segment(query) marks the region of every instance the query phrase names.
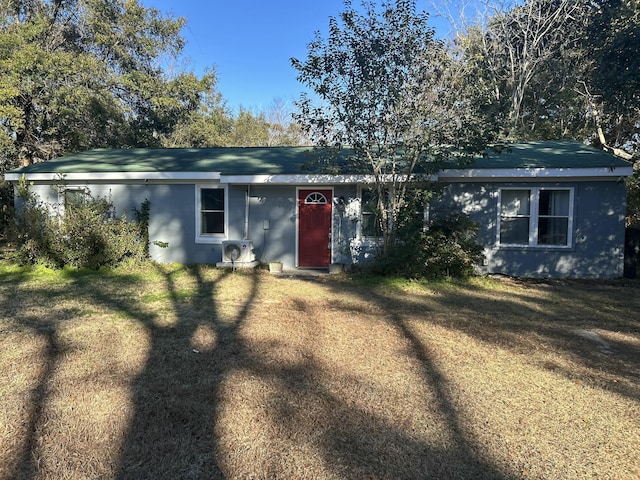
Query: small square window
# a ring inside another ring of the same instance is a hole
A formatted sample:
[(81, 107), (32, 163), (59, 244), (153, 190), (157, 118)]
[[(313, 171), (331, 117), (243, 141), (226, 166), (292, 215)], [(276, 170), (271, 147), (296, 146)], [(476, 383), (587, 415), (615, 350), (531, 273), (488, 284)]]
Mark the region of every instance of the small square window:
[(81, 206), (85, 204), (87, 200), (87, 194), (84, 189), (65, 189), (64, 192), (64, 205), (65, 209), (70, 209)]

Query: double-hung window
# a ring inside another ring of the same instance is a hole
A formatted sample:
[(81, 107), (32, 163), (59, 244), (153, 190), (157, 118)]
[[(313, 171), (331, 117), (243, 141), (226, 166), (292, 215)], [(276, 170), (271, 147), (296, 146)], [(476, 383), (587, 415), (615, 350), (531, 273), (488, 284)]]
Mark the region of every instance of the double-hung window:
[(514, 246), (545, 247), (570, 247), (572, 242), (573, 214), (573, 188), (547, 188), (533, 187), (531, 188), (517, 188), (501, 189), (500, 194), (500, 200), (498, 234), (498, 241), (499, 245)]
[(361, 218), (360, 233), (362, 238), (367, 238), (372, 239), (379, 238), (383, 236), (381, 224), (381, 218), (377, 208), (377, 198), (373, 191), (367, 189), (363, 189), (361, 195)]
[(198, 186), (196, 189), (196, 236), (197, 240), (204, 243), (209, 242), (215, 242), (223, 239), (226, 233), (227, 213), (226, 214), (227, 197), (226, 188), (222, 187), (210, 187)]

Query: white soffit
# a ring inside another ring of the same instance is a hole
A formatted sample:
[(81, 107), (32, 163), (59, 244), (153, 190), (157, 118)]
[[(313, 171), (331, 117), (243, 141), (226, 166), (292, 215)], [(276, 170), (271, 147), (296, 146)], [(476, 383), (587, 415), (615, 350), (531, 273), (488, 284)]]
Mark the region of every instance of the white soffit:
[(592, 178), (621, 177), (630, 176), (634, 173), (632, 166), (610, 168), (603, 167), (593, 168), (524, 168), (502, 169), (458, 169), (444, 170), (438, 174), (439, 180), (454, 180), (458, 179), (473, 180), (538, 179), (547, 179)]
[(343, 184), (370, 183), (374, 181), (374, 175), (346, 175), (316, 174), (295, 174), (291, 175), (222, 175), (220, 178), (221, 183), (236, 184), (293, 184), (297, 185), (314, 184)]

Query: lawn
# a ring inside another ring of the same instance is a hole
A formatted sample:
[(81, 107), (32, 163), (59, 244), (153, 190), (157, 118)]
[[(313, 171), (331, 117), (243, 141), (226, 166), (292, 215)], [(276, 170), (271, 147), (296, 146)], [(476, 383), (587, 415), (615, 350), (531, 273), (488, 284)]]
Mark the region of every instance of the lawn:
[(0, 261), (0, 479), (456, 479), (479, 478), (512, 479), (639, 479), (640, 473), (640, 281), (525, 281), (478, 278), (465, 282), (420, 283), (340, 276), (310, 277), (273, 276), (265, 272), (233, 273), (210, 268), (159, 265), (95, 272), (19, 268)]

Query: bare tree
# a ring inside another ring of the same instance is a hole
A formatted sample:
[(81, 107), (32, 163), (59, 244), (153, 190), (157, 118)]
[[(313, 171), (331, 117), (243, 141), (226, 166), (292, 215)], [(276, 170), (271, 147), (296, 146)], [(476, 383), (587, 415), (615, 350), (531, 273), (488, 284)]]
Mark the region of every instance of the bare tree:
[(266, 111), (266, 118), (269, 125), (269, 133), (268, 146), (289, 146), (308, 145), (309, 141), (304, 134), (301, 126), (297, 123), (293, 121), (293, 114), (292, 105), (281, 98), (275, 98)]
[(588, 116), (593, 119), (595, 125), (597, 137), (603, 149), (620, 157), (629, 161), (633, 159), (634, 155), (616, 146), (607, 140), (605, 133), (603, 114), (602, 110), (605, 108), (603, 100), (600, 95), (593, 94), (588, 84), (584, 81), (580, 81), (580, 85), (575, 90), (577, 94), (583, 97)]
[(503, 106), (507, 139), (511, 139), (522, 124), (526, 112), (524, 108), (525, 100), (534, 79), (546, 69), (550, 61), (582, 39), (588, 3), (580, 0), (528, 0), (524, 2), (483, 0), (475, 2), (445, 2), (438, 7), (439, 14), (450, 22), (455, 32), (455, 42), (467, 62), (474, 66), (478, 81), (483, 82), (495, 101)]

